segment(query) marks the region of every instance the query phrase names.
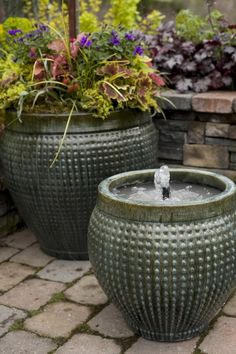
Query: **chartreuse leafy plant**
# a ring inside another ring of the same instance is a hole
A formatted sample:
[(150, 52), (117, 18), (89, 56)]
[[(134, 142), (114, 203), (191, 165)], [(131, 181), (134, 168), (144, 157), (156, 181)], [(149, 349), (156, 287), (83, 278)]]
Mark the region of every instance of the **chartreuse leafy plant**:
[(105, 16), (105, 21), (106, 21), (115, 25), (115, 26), (119, 25), (123, 25), (126, 28), (133, 28), (137, 22), (139, 22), (141, 19), (138, 9), (138, 5), (140, 1), (141, 0), (110, 0), (111, 4), (110, 8)]
[(79, 17), (80, 28), (82, 32), (94, 32), (99, 30), (100, 26), (100, 22), (98, 17), (101, 9), (102, 1), (100, 0), (84, 0), (80, 1), (80, 19)]
[[(116, 26), (120, 25), (127, 29), (139, 29), (143, 30), (147, 33), (155, 33), (165, 16), (161, 14), (158, 10), (154, 10), (144, 18), (141, 17), (138, 8), (141, 0), (109, 0), (107, 10), (104, 14), (103, 7), (103, 0), (79, 0), (80, 20), (79, 18), (80, 26), (80, 32), (90, 32), (88, 33), (99, 31), (104, 23), (108, 25)], [(33, 2), (28, 0), (24, 0), (24, 12), (27, 17), (32, 18), (36, 15), (36, 19), (41, 23), (49, 22), (51, 26), (57, 29), (63, 29), (61, 18), (57, 15), (62, 11), (66, 23), (68, 19), (67, 14), (68, 12), (64, 1), (62, 7), (59, 6), (57, 0), (38, 0), (38, 10), (34, 15), (33, 8)]]
[(88, 31), (92, 32), (100, 29), (102, 23), (114, 26), (121, 26), (127, 29), (139, 29), (143, 30), (147, 33), (155, 33), (157, 29), (160, 25), (165, 16), (158, 11), (159, 10), (154, 10), (146, 16), (147, 17), (142, 18), (138, 9), (141, 0), (110, 0), (110, 5), (102, 20), (100, 15), (102, 2), (101, 0), (81, 0), (81, 15), (80, 22), (82, 31)]
[[(52, 27), (56, 28), (57, 29), (63, 29), (63, 22), (61, 16), (62, 13), (65, 20), (66, 18), (68, 13), (66, 4), (63, 0), (61, 6), (60, 3), (56, 0), (40, 0), (32, 2), (31, 0), (24, 0), (24, 4), (23, 11), (25, 15), (27, 18), (31, 18), (36, 20), (40, 23), (47, 23)], [(36, 4), (35, 8), (34, 10), (34, 6), (35, 2)]]
[(151, 11), (146, 17), (142, 18), (141, 22), (139, 24), (139, 29), (144, 32), (143, 33), (151, 35), (156, 33), (163, 20), (165, 19), (165, 15), (163, 15), (160, 11), (156, 10)]
[(11, 36), (9, 32), (10, 31), (20, 30), (22, 34), (23, 33), (26, 33), (34, 29), (34, 23), (26, 18), (14, 17), (9, 17), (4, 23), (0, 25), (0, 47), (7, 49), (8, 46), (10, 41)]
[(0, 79), (1, 77), (0, 86), (0, 110), (4, 108), (7, 104), (9, 106), (17, 100), (18, 100), (20, 96), (26, 89), (26, 85), (23, 80), (18, 80), (19, 77), (27, 77), (29, 74), (28, 68), (24, 66), (15, 62), (14, 62), (12, 54), (7, 54), (2, 58), (0, 58)]
[(7, 31), (11, 38), (10, 52), (2, 51), (2, 58), (0, 62), (0, 109), (7, 108), (17, 108), (19, 117), (22, 110), (31, 111), (71, 111), (82, 110), (92, 112), (96, 117), (107, 118), (112, 111), (128, 108), (138, 108), (143, 111), (160, 110), (156, 100), (164, 83), (161, 77), (152, 66), (151, 61), (145, 54), (143, 44), (132, 31), (123, 30), (122, 28), (104, 27), (101, 32), (95, 32), (91, 34), (80, 33), (75, 39), (69, 41), (67, 36), (62, 36), (59, 32), (41, 24), (32, 31), (25, 33), (18, 29)]

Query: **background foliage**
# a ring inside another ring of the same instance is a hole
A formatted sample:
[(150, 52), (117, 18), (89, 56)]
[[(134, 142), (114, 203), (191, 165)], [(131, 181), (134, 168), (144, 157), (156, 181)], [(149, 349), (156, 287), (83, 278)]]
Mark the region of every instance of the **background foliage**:
[[(173, 17), (179, 10), (188, 8), (194, 12), (202, 15), (206, 15), (206, 7), (204, 6), (205, 0), (141, 0), (139, 5), (139, 9), (142, 15), (148, 12), (153, 9), (157, 9), (165, 14), (169, 17)], [(10, 16), (23, 16), (24, 11), (23, 9), (23, 5), (29, 7), (30, 2), (32, 6), (30, 10), (34, 15), (35, 18), (38, 14), (38, 5), (39, 1), (41, 2), (50, 4), (48, 11), (50, 12), (52, 8), (52, 4), (57, 4), (60, 8), (61, 4), (61, 0), (30, 0), (0, 0), (0, 23), (4, 19)], [(216, 5), (219, 10), (225, 13), (229, 21), (236, 21), (236, 13), (234, 9), (236, 5), (236, 0), (230, 0), (224, 1), (216, 0)], [(95, 0), (91, 3), (95, 4), (93, 6), (96, 10), (97, 3), (101, 3), (102, 6), (101, 13), (102, 16), (107, 10), (109, 6), (110, 0)], [(118, 1), (116, 0), (116, 4)], [(123, 1), (119, 1), (122, 3)]]

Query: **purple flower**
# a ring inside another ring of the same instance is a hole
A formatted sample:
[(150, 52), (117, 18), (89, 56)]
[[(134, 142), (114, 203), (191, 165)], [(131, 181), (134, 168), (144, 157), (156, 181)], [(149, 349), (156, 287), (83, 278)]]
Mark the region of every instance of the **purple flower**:
[(43, 24), (39, 24), (39, 29), (42, 31), (48, 31), (49, 30), (48, 26), (47, 26)]
[(13, 36), (14, 36), (18, 33), (22, 33), (23, 32), (19, 29), (11, 29), (13, 30), (9, 30), (8, 33), (9, 34)]
[(25, 37), (25, 38), (29, 39), (33, 39), (33, 40), (37, 39), (37, 38), (42, 36), (43, 35), (41, 30), (37, 29), (37, 30), (32, 31), (26, 34)]
[(137, 55), (142, 55), (143, 53), (143, 48), (142, 50), (141, 46), (136, 46), (133, 53), (135, 55), (139, 54)]
[(92, 41), (88, 39), (90, 38), (89, 37), (84, 35), (81, 39), (80, 42), (81, 46), (84, 47), (90, 47), (92, 45)]
[(27, 38), (30, 38), (34, 37), (34, 33), (32, 32), (28, 33), (24, 36)]
[(89, 47), (92, 45), (92, 41), (91, 40), (87, 40), (86, 45), (84, 46)]
[(133, 33), (126, 33), (125, 36), (126, 39), (130, 41), (134, 41), (135, 39), (135, 37)]
[(120, 40), (118, 36), (116, 36), (118, 35), (114, 36), (110, 39), (110, 43), (114, 45), (115, 46), (119, 46), (120, 44)]
[(118, 35), (116, 31), (114, 30), (112, 30), (111, 33), (113, 37), (118, 37)]

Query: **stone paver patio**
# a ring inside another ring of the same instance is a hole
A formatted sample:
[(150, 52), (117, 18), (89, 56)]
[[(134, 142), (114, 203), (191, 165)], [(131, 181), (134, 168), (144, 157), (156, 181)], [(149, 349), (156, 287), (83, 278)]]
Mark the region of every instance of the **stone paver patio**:
[(88, 261), (70, 261), (58, 260), (44, 254), (40, 249), (35, 238), (29, 230), (24, 230), (0, 239), (0, 354), (145, 354), (236, 354), (236, 295), (232, 296), (208, 331), (201, 336), (184, 342), (172, 343), (159, 343), (145, 340), (136, 336), (127, 326), (120, 313), (107, 299), (95, 277)]

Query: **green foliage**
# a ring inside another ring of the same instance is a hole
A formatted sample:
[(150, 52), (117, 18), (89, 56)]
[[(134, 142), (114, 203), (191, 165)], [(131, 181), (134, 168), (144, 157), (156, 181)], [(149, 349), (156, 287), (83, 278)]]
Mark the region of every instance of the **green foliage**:
[(195, 15), (189, 10), (182, 10), (177, 14), (176, 19), (176, 29), (179, 36), (181, 36), (186, 39), (194, 42), (198, 42), (201, 41), (204, 34), (202, 32), (205, 26), (205, 22), (200, 16), (196, 15)]
[(212, 27), (213, 31), (219, 31), (222, 26), (221, 24), (221, 20), (224, 21), (224, 16), (219, 10), (215, 9), (216, 10), (212, 10), (206, 18), (205, 20), (208, 25), (209, 25), (209, 21), (211, 21), (210, 25), (214, 26)]
[(33, 30), (33, 22), (27, 19), (27, 18), (10, 17), (1, 25), (0, 26), (0, 45), (5, 49), (6, 49), (10, 48), (8, 43), (10, 38), (10, 36), (7, 31), (11, 30), (18, 29), (22, 31), (22, 33), (26, 33), (32, 30)]
[(11, 52), (14, 52), (14, 59), (18, 62), (25, 64), (31, 64), (34, 57), (41, 56), (42, 51), (49, 54), (50, 50), (47, 47), (52, 41), (55, 37), (54, 32), (50, 32), (48, 27), (43, 25), (39, 25), (38, 27), (35, 26), (33, 31), (28, 32), (24, 35), (21, 33), (15, 35), (9, 36), (8, 41), (9, 47)]
[(100, 0), (81, 0), (80, 3), (80, 16), (79, 20), (80, 26), (80, 31), (83, 32), (90, 32), (88, 33), (94, 32), (99, 30), (101, 26), (101, 24), (99, 20), (98, 15), (101, 10), (102, 1)]
[(164, 82), (151, 66), (150, 59), (144, 55), (143, 43), (137, 38), (133, 32), (119, 28), (115, 29), (109, 26), (104, 27), (101, 32), (95, 32), (90, 35), (82, 33), (74, 40), (70, 40), (66, 37), (44, 25), (39, 25), (36, 29), (24, 35), (17, 29), (10, 31), (12, 55), (5, 51), (0, 62), (0, 109), (18, 106), (18, 116), (25, 107), (31, 110), (48, 107), (58, 108), (64, 106), (69, 111), (82, 109), (91, 112), (96, 116), (102, 118), (107, 118), (114, 109), (137, 108), (149, 112), (152, 107), (157, 110), (159, 109), (156, 99)]
[(98, 85), (93, 88), (94, 89), (89, 89), (85, 90), (83, 95), (81, 97), (81, 106), (83, 110), (88, 111), (93, 111), (97, 110), (97, 112), (94, 116), (100, 117), (104, 117), (104, 118), (108, 116), (113, 107), (112, 102), (109, 102), (103, 94), (99, 93), (99, 89)]
[[(116, 26), (120, 25), (127, 29), (140, 29), (140, 28), (150, 34), (156, 31), (164, 18), (164, 16), (159, 11), (154, 10), (143, 19), (141, 17), (138, 8), (141, 0), (109, 0), (109, 6), (106, 13), (102, 15), (102, 0), (80, 0), (80, 14), (79, 23), (81, 32), (86, 32), (90, 33), (101, 30), (102, 24), (107, 23), (105, 24)], [(57, 0), (38, 0), (38, 7), (37, 16), (35, 16), (32, 6), (32, 1), (24, 0), (24, 12), (27, 17), (35, 18), (41, 23), (49, 23), (50, 26), (62, 32), (64, 31), (64, 26), (63, 22), (68, 23), (68, 12), (65, 4), (60, 8)], [(63, 13), (63, 21), (60, 14)]]
[(175, 22), (176, 24), (176, 28), (177, 34), (187, 40), (191, 41), (195, 43), (199, 43), (206, 39), (211, 39), (220, 29), (221, 25), (220, 21), (223, 17), (222, 13), (217, 10), (214, 10), (205, 18), (199, 16), (194, 14), (189, 10), (181, 10), (176, 16)]
[(87, 11), (83, 11), (80, 17), (80, 30), (83, 32), (87, 32), (91, 33), (96, 31), (99, 30), (100, 26), (96, 14)]
[(26, 18), (14, 17), (10, 17), (4, 22), (3, 27), (5, 32), (6, 32), (13, 29), (19, 29), (24, 33), (30, 32), (34, 27), (34, 23), (28, 19)]
[(19, 76), (21, 72), (21, 66), (13, 60), (13, 56), (10, 54), (7, 55), (3, 58), (5, 59), (0, 59), (0, 72), (1, 82), (1, 86), (4, 86), (9, 83), (13, 82), (18, 79)]
[(156, 32), (158, 28), (161, 24), (165, 17), (161, 12), (157, 10), (154, 10), (150, 13), (140, 21), (139, 26), (140, 30), (144, 32), (146, 34), (150, 34), (150, 35)]
[(19, 82), (15, 83), (15, 84), (5, 88), (0, 88), (0, 109), (5, 109), (12, 105), (16, 107), (18, 101), (22, 93), (26, 91), (26, 87), (23, 83)]
[(111, 24), (115, 26), (121, 25), (126, 28), (129, 29), (134, 28), (134, 27), (141, 18), (137, 7), (140, 2), (140, 0), (110, 0), (111, 6), (106, 15), (105, 16), (105, 22)]
[[(85, 60), (79, 62), (80, 72), (83, 74), (80, 80), (80, 85), (83, 89), (80, 92), (80, 104), (83, 109), (94, 112), (97, 117), (107, 117), (110, 111), (114, 109), (114, 101), (119, 110), (127, 107), (134, 108), (138, 108), (144, 111), (149, 110), (151, 106), (158, 110), (157, 101), (154, 99), (156, 87), (150, 74), (154, 74), (152, 68), (147, 64), (151, 61), (147, 57), (138, 55), (134, 55), (135, 48), (139, 47), (132, 33), (112, 29), (108, 27), (101, 32), (92, 34), (90, 38), (93, 43), (99, 43), (100, 50), (91, 50), (91, 48), (84, 49)], [(118, 42), (116, 44), (111, 44), (112, 39)]]
[(11, 54), (7, 54), (4, 58), (0, 59), (0, 110), (6, 108), (13, 103), (18, 100), (22, 92), (26, 91), (26, 85), (24, 82), (23, 78), (26, 78), (28, 73), (29, 73), (28, 68), (23, 68), (21, 64), (15, 62)]
[(101, 20), (98, 18), (102, 15), (98, 16), (101, 11), (101, 1), (97, 0), (91, 3), (91, 0), (81, 0), (81, 8), (80, 25), (81, 31), (88, 32), (92, 32), (100, 30), (103, 22), (109, 25), (117, 26), (121, 25), (123, 27), (127, 29), (140, 29), (144, 31), (149, 34), (153, 33), (160, 25), (165, 16), (160, 13), (159, 11), (155, 10), (150, 13), (144, 18), (141, 17), (138, 8), (141, 0), (110, 0), (110, 5), (107, 11)]
[(63, 31), (64, 29), (64, 21), (66, 22), (68, 20), (67, 16), (68, 12), (67, 9), (67, 5), (63, 2), (63, 6), (60, 6), (58, 1), (56, 0), (39, 0), (37, 1), (38, 5), (37, 7), (37, 11), (34, 11), (33, 6), (33, 2), (30, 0), (24, 0), (24, 6), (23, 10), (26, 17), (30, 18), (34, 18), (40, 23), (47, 23), (52, 27), (58, 30)]

